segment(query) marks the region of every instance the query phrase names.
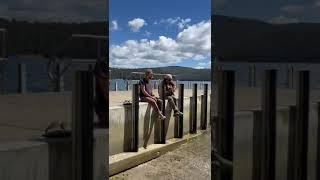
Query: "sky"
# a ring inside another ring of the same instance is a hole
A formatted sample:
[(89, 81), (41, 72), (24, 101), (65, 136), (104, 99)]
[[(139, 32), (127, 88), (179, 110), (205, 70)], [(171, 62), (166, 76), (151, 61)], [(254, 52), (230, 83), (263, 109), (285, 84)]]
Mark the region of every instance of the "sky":
[(127, 68), (155, 67), (174, 66), (179, 66), (196, 68), (201, 69), (206, 68), (210, 68), (211, 64), (210, 58), (211, 50), (211, 0), (205, 0), (198, 1), (190, 0), (137, 0), (133, 1), (129, 0), (109, 0), (109, 29), (110, 49), (109, 53), (110, 61), (110, 67)]
[(213, 0), (213, 13), (223, 15), (230, 16), (243, 17), (261, 20), (271, 23), (282, 24), (288, 23), (307, 22), (320, 23), (320, 0)]

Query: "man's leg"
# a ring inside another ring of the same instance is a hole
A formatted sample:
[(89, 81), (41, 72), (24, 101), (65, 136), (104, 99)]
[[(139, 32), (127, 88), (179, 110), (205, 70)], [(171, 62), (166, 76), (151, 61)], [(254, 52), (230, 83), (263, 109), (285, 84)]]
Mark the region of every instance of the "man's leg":
[(176, 98), (172, 96), (168, 96), (167, 99), (168, 97), (168, 102), (173, 110), (175, 111), (179, 110), (178, 109), (175, 102), (176, 100)]
[(162, 116), (164, 115), (161, 113), (160, 107), (159, 109), (157, 102), (155, 102), (157, 101), (152, 98), (148, 97), (147, 97), (144, 97), (140, 99), (144, 102), (147, 102), (152, 106), (154, 110), (156, 110), (159, 115)]

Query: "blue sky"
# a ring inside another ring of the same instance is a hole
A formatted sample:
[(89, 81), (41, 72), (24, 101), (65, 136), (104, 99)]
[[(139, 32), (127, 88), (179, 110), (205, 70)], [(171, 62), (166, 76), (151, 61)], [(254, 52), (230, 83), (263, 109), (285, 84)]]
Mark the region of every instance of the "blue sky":
[(211, 24), (210, 20), (211, 8), (211, 0), (205, 0), (198, 1), (186, 0), (137, 0), (133, 1), (127, 0), (109, 0), (109, 7), (110, 33), (110, 67), (132, 67), (136, 68), (141, 67), (178, 66), (183, 66), (197, 68), (210, 68), (210, 32)]

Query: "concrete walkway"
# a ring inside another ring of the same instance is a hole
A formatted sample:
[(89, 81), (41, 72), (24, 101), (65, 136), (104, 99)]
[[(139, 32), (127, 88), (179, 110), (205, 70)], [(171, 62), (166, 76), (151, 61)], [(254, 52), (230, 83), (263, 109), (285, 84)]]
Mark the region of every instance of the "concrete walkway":
[(116, 175), (109, 178), (111, 180), (121, 180), (119, 179), (128, 180), (163, 180), (161, 179), (170, 180), (196, 180), (206, 180), (210, 179), (211, 175), (211, 170), (210, 163), (211, 159), (210, 140), (210, 135), (211, 134), (207, 133), (201, 136), (182, 145), (177, 149), (166, 154), (158, 158), (121, 173)]

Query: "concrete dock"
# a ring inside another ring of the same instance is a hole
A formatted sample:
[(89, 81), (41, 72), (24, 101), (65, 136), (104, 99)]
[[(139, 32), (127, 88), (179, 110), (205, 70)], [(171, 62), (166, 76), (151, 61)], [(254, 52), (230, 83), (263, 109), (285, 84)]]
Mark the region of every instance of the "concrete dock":
[(111, 180), (142, 180), (140, 179), (149, 180), (161, 179), (172, 180), (195, 180), (193, 179), (201, 180), (205, 180), (210, 179), (211, 175), (211, 165), (210, 167), (211, 159), (211, 149), (210, 134), (206, 133), (182, 145), (176, 149), (168, 153), (148, 162), (116, 175), (109, 178)]

